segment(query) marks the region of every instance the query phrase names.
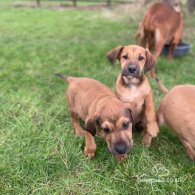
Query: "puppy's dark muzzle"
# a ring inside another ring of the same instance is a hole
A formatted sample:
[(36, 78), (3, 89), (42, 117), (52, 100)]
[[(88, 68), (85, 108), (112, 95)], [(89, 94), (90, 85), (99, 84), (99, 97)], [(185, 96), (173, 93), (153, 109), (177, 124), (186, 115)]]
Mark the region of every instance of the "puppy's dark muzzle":
[(114, 147), (115, 151), (119, 154), (123, 154), (127, 153), (127, 145), (123, 143), (118, 143), (114, 145)]
[(129, 141), (129, 143), (124, 142), (120, 141), (121, 142), (118, 142), (109, 147), (110, 152), (114, 155), (121, 155), (126, 154), (132, 149), (133, 145), (133, 141)]
[(129, 65), (127, 65), (122, 71), (122, 76), (126, 76), (139, 77), (140, 73), (139, 67), (137, 65), (131, 64)]

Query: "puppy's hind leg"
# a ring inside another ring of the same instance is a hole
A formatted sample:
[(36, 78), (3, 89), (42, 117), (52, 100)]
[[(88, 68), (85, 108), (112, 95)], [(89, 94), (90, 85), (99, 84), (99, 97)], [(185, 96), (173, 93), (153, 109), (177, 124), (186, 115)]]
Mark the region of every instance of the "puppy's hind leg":
[(75, 130), (75, 134), (80, 137), (84, 136), (84, 131), (81, 127), (80, 125), (79, 116), (73, 112), (71, 112), (71, 119)]
[[(158, 29), (156, 29), (155, 34), (155, 41), (154, 50), (154, 54), (153, 54), (156, 60), (157, 60), (163, 49), (165, 42), (166, 42), (162, 36), (160, 30)], [(156, 75), (154, 67), (152, 70), (151, 68), (150, 75), (152, 78), (156, 78)]]
[(170, 44), (169, 51), (167, 57), (170, 61), (171, 59), (172, 61), (174, 53), (176, 46), (176, 44), (172, 41)]
[(188, 155), (191, 160), (195, 161), (195, 149), (189, 144), (190, 143), (186, 141), (181, 139), (181, 141), (186, 150), (186, 151)]
[(155, 38), (155, 46), (154, 44), (155, 49), (154, 54), (153, 54), (156, 59), (158, 58), (162, 51), (165, 43), (166, 43), (166, 40), (163, 38), (161, 33), (159, 29), (157, 28), (155, 31), (155, 36), (154, 34)]
[(156, 115), (157, 121), (159, 127), (165, 123), (163, 112), (163, 105), (162, 102), (158, 110), (157, 111)]
[[(154, 54), (155, 59), (157, 60), (163, 49), (164, 43), (163, 39), (162, 41), (161, 39), (160, 41), (156, 43), (155, 41), (155, 48), (154, 51), (155, 49), (153, 56)], [(155, 67), (150, 70), (150, 75), (152, 78), (156, 78), (156, 76)]]
[(67, 93), (67, 101), (68, 103), (71, 116), (71, 119), (75, 130), (75, 134), (80, 137), (84, 136), (84, 131), (81, 127), (80, 125), (79, 116), (77, 112), (77, 110), (74, 103), (74, 99), (72, 98), (71, 97), (71, 90), (68, 90)]

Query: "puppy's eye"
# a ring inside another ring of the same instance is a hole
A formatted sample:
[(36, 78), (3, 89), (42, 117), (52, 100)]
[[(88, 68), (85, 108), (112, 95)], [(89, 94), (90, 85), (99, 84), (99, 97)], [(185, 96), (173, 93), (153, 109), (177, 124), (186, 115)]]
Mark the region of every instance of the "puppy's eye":
[(128, 129), (129, 128), (129, 124), (130, 123), (127, 122), (123, 123), (123, 127), (124, 129)]
[(139, 56), (138, 59), (140, 61), (144, 60), (144, 57), (143, 56)]
[(108, 128), (103, 128), (103, 130), (107, 135), (110, 131), (110, 129)]
[(123, 55), (122, 58), (126, 60), (128, 59), (128, 55)]

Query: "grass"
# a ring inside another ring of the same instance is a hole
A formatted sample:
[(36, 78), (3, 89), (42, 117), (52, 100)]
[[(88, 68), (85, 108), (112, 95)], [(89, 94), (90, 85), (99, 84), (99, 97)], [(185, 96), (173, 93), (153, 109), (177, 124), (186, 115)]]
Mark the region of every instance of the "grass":
[[(93, 160), (86, 159), (83, 154), (84, 144), (84, 139), (75, 137), (64, 93), (67, 84), (54, 76), (56, 72), (82, 77), (90, 77), (99, 80), (114, 90), (116, 77), (120, 71), (119, 65), (111, 66), (105, 58), (105, 53), (115, 46), (125, 44), (134, 43), (133, 38), (136, 31), (138, 22), (143, 15), (143, 8), (136, 7), (127, 9), (121, 7), (109, 10), (86, 11), (68, 10), (62, 11), (42, 9), (16, 9), (6, 6), (0, 10), (1, 25), (0, 30), (0, 90), (0, 194), (114, 194), (195, 194), (195, 164), (189, 160), (179, 140), (168, 127), (162, 127), (159, 135), (154, 141), (151, 148), (146, 150), (140, 143), (140, 133), (134, 133), (135, 145), (126, 162), (119, 164), (108, 151), (105, 142), (97, 137), (97, 154)], [(195, 48), (193, 47), (189, 55), (170, 62), (163, 57), (159, 59), (157, 67), (158, 74), (165, 85), (169, 88), (181, 83), (190, 83), (195, 84), (195, 67), (194, 58)], [(186, 24), (185, 41), (195, 45), (193, 24), (195, 19), (190, 20), (190, 16), (186, 14), (185, 18)], [(151, 84), (154, 89), (156, 108), (164, 95), (158, 90), (157, 84), (151, 79)]]

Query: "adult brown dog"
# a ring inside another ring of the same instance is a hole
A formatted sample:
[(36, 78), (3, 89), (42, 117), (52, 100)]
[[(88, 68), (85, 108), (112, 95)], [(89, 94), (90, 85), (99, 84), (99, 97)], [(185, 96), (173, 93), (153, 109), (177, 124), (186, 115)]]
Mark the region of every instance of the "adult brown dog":
[[(154, 48), (154, 57), (157, 59), (166, 43), (169, 43), (170, 47), (169, 46), (168, 58), (171, 59), (173, 58), (173, 54), (177, 45), (181, 42), (183, 30), (183, 21), (181, 12), (175, 10), (170, 4), (164, 2), (160, 2), (154, 4), (148, 9), (139, 25), (136, 37), (140, 37), (140, 45), (143, 47), (146, 41), (146, 47), (151, 51), (152, 48)], [(155, 72), (153, 68), (150, 73), (152, 77), (155, 77)]]
[(173, 131), (177, 134), (186, 150), (187, 154), (188, 154), (189, 158), (195, 161), (195, 107), (195, 85), (178, 85), (169, 91), (167, 90), (165, 91), (166, 95), (163, 99), (160, 104), (160, 106), (157, 112), (157, 116), (159, 125), (166, 124), (173, 129)]
[(119, 46), (113, 49), (106, 54), (111, 63), (113, 63), (118, 59), (121, 65), (122, 71), (119, 75), (116, 84), (116, 93), (119, 99), (125, 102), (130, 103), (131, 107), (133, 107), (135, 111), (135, 123), (141, 123), (141, 127), (143, 131), (143, 137), (142, 142), (145, 146), (149, 147), (151, 143), (153, 137), (156, 137), (159, 131), (158, 126), (156, 121), (156, 117), (155, 108), (153, 100), (153, 93), (148, 80), (144, 73), (150, 70), (154, 67), (156, 61), (152, 54), (148, 50), (136, 45), (130, 45), (126, 46)]
[[(96, 146), (94, 136), (96, 134), (101, 137), (105, 138), (110, 152), (117, 157), (118, 160), (123, 160), (127, 157), (127, 153), (130, 151), (133, 146), (132, 132), (133, 122), (133, 113), (129, 105), (119, 100), (113, 92), (107, 87), (94, 79), (86, 78), (66, 77), (60, 74), (57, 75), (61, 77), (69, 83), (67, 91), (67, 98), (71, 115), (72, 120), (76, 135), (82, 136), (84, 133), (86, 142), (84, 152), (85, 156), (90, 158), (94, 156), (96, 151)], [(79, 119), (85, 120), (85, 131), (80, 127)]]

